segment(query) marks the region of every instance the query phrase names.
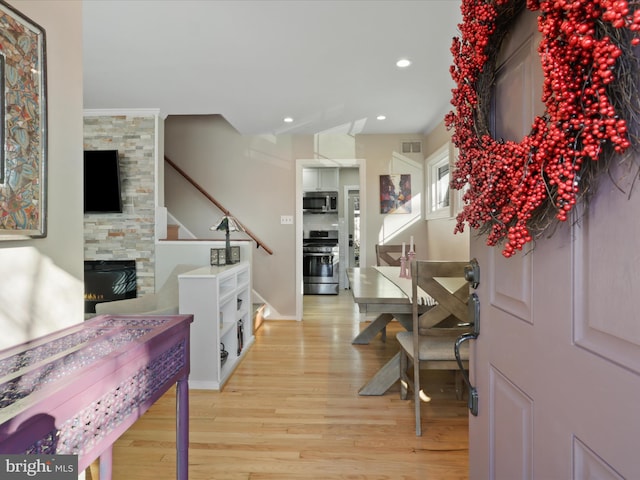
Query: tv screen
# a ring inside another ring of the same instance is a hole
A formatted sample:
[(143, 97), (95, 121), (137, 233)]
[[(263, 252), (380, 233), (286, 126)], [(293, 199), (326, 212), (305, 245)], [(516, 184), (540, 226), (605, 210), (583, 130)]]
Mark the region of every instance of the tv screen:
[(120, 185), (119, 157), (117, 150), (84, 150), (84, 213), (122, 213), (122, 203)]

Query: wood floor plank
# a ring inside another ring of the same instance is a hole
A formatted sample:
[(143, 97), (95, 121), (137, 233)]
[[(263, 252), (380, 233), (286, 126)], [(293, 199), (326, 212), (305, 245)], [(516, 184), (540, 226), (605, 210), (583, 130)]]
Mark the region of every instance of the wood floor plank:
[[(426, 371), (422, 381), (433, 401), (421, 405), (423, 417), (423, 437), (415, 437), (412, 401), (400, 401), (397, 383), (383, 396), (361, 397), (357, 392), (398, 350), (395, 334), (403, 328), (394, 321), (389, 324), (385, 343), (378, 334), (368, 345), (352, 345), (353, 338), (366, 326), (348, 290), (336, 296), (305, 296), (303, 322), (266, 320), (256, 334), (256, 341), (221, 392), (190, 390), (190, 433), (189, 474), (191, 480), (390, 480), (413, 479), (468, 480), (468, 415), (465, 401), (456, 400), (452, 373)], [(113, 480), (175, 479), (175, 391), (169, 391), (115, 444), (113, 454)], [(96, 471), (93, 467), (91, 478), (96, 480)]]

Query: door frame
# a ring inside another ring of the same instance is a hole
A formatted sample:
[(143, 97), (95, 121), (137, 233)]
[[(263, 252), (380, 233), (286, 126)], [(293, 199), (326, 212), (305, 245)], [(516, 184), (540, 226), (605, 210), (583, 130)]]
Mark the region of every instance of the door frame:
[[(349, 209), (348, 201), (343, 201), (343, 217), (345, 222), (346, 234), (340, 240), (340, 256), (349, 264), (349, 227), (348, 223)], [(343, 185), (343, 198), (348, 200), (349, 192), (354, 191), (360, 192), (360, 185)], [(340, 269), (340, 285), (346, 288), (348, 279), (344, 268)], [(342, 266), (344, 267), (344, 261)]]
[[(303, 220), (302, 197), (303, 190), (302, 177), (302, 169), (305, 167), (324, 167), (355, 168), (359, 169), (359, 184), (361, 206), (366, 196), (366, 161), (362, 159), (296, 159), (295, 218), (296, 231), (295, 234), (295, 274), (296, 296), (296, 310), (295, 319), (301, 322), (303, 311), (303, 292), (302, 255), (303, 231)], [(361, 211), (360, 219), (361, 225), (361, 258), (366, 258), (366, 206)]]

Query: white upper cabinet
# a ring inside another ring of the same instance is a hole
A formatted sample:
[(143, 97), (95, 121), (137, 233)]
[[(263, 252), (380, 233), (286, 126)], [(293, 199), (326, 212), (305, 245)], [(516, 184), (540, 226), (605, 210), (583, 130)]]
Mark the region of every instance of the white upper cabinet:
[(332, 167), (319, 167), (315, 168), (303, 168), (302, 175), (303, 191), (337, 191), (339, 187), (339, 169)]

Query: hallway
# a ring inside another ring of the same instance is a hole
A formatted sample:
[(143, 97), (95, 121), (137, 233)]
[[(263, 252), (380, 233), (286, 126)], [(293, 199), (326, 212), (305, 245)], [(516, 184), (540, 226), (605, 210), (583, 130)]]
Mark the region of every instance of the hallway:
[[(304, 296), (304, 321), (266, 321), (256, 334), (256, 342), (221, 392), (190, 390), (190, 436), (189, 473), (192, 480), (394, 479), (424, 479), (451, 480), (468, 478), (468, 445), (466, 401), (456, 401), (452, 375), (448, 372), (428, 372), (439, 376), (424, 380), (433, 402), (423, 405), (423, 437), (415, 437), (412, 401), (400, 401), (398, 384), (383, 396), (359, 397), (357, 391), (398, 350), (394, 334), (400, 327), (394, 321), (384, 344), (378, 335), (369, 345), (351, 345), (351, 339), (364, 327), (349, 291), (342, 290), (338, 296)], [(175, 399), (172, 391), (155, 404), (114, 446), (114, 480), (175, 479)]]

